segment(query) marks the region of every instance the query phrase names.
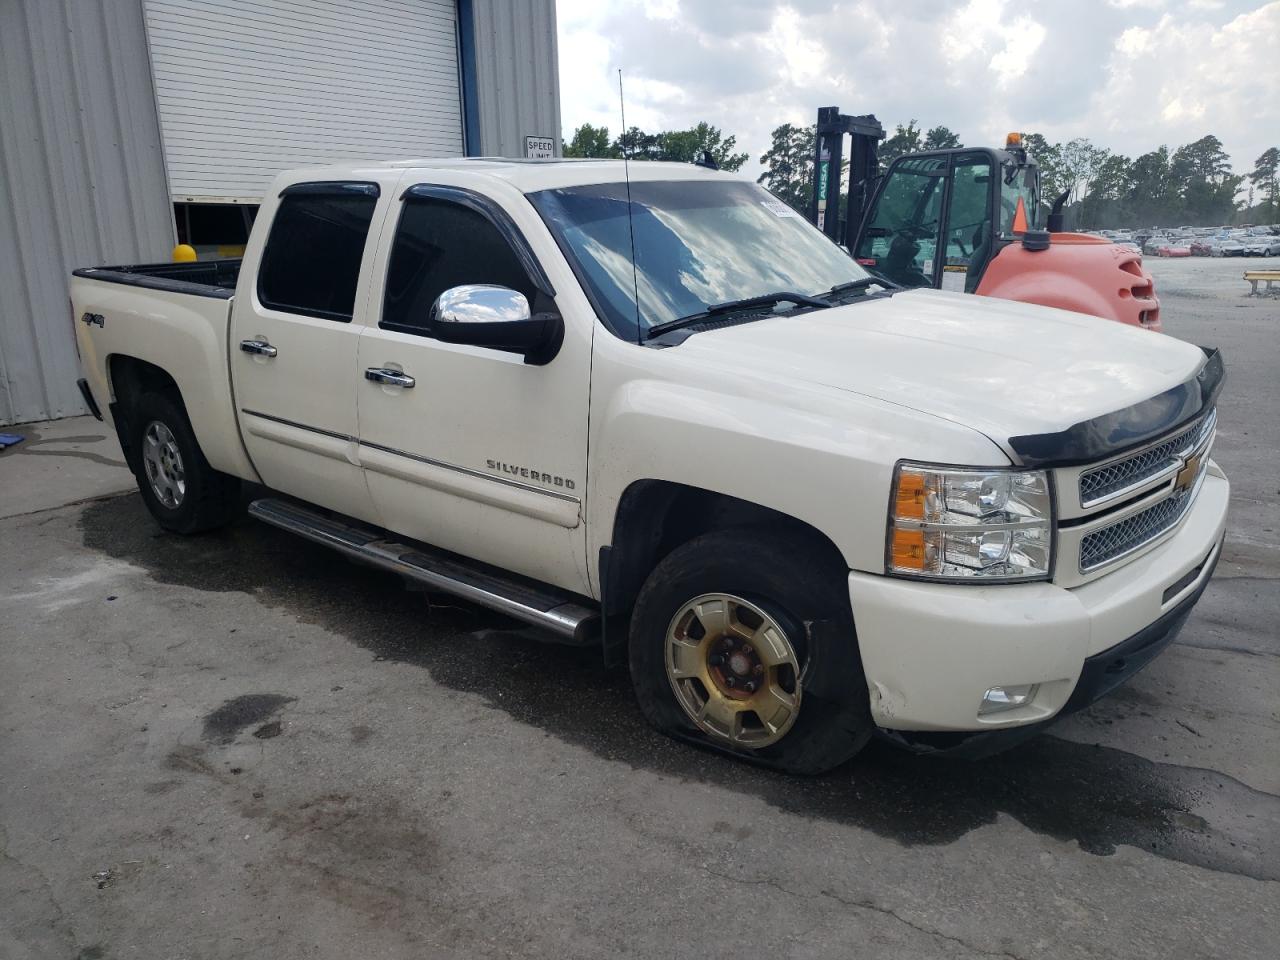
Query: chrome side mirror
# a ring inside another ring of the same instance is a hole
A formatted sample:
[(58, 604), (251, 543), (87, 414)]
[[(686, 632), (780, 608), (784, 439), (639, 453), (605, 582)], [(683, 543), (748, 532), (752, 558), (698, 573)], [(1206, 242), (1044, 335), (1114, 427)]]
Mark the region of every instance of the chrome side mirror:
[(428, 329), (432, 337), (446, 343), (467, 344), (523, 354), (526, 363), (538, 365), (548, 363), (556, 354), (563, 340), (563, 319), (555, 312), (532, 314), (525, 294), (502, 286), (486, 284), (468, 284), (451, 288), (441, 293), (433, 305), (428, 322)]
[(531, 319), (531, 312), (527, 298), (523, 294), (505, 287), (487, 284), (468, 284), (447, 289), (436, 300), (432, 310), (432, 324), (478, 324), (519, 322)]

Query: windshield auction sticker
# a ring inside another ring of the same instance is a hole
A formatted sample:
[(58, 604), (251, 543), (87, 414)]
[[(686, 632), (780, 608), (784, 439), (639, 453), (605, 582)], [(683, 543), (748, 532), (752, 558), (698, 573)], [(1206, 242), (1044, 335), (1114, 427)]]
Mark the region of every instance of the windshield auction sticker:
[(778, 217), (797, 217), (798, 215), (793, 209), (783, 202), (776, 199), (772, 198), (760, 201), (761, 205), (772, 212)]

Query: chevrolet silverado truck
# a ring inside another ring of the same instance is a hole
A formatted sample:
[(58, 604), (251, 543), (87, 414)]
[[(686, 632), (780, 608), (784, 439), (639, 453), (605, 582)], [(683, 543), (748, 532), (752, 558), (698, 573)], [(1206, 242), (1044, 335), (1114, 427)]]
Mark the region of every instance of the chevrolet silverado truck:
[(742, 177), (683, 164), (612, 162), (466, 160), (341, 165), (282, 174), (263, 203), (242, 260), (77, 269), (70, 284), (87, 402), (112, 418), (146, 504), (163, 529), (188, 535), (229, 523), (254, 488), (249, 514), (350, 557), (541, 627), (566, 643), (600, 645), (607, 663), (628, 663), (640, 709), (659, 730), (788, 771), (816, 773), (848, 760), (877, 732), (918, 750), (993, 751), (1108, 693), (1173, 640), (1213, 573), (1223, 537), (1229, 482), (1210, 458), (1224, 365), (1216, 351), (1078, 313), (929, 289), (904, 290), (874, 276), (784, 204)]

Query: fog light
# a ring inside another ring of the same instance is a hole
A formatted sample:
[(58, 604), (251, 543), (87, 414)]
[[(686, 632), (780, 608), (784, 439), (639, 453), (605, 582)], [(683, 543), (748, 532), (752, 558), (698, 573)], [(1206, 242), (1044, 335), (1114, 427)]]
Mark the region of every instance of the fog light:
[(1030, 703), (1035, 697), (1038, 691), (1039, 684), (997, 686), (989, 689), (984, 695), (978, 710), (978, 715), (982, 716), (1014, 709)]

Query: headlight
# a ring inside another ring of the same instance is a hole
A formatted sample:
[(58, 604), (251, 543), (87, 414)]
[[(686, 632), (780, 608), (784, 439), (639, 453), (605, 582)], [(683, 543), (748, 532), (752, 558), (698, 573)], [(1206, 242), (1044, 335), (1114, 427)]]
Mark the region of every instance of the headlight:
[(891, 574), (917, 578), (994, 581), (1047, 579), (1051, 571), (1052, 535), (1052, 501), (1047, 472), (988, 469), (973, 470), (903, 462), (896, 468), (890, 510), (886, 571)]

